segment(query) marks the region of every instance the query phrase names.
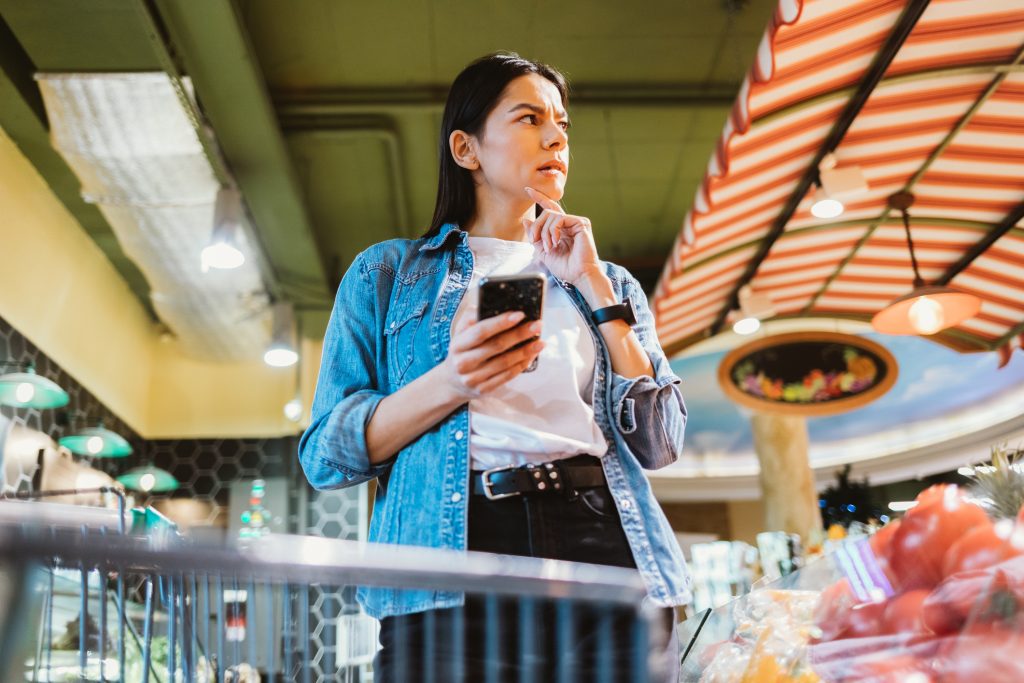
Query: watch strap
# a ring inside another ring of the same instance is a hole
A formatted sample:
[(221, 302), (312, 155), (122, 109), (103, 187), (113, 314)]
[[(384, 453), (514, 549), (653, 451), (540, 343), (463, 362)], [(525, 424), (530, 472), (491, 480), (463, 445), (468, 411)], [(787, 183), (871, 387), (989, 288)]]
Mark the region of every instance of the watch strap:
[(595, 310), (592, 315), (594, 322), (599, 325), (614, 320), (623, 320), (631, 326), (635, 325), (637, 321), (631, 300), (627, 299), (623, 302)]

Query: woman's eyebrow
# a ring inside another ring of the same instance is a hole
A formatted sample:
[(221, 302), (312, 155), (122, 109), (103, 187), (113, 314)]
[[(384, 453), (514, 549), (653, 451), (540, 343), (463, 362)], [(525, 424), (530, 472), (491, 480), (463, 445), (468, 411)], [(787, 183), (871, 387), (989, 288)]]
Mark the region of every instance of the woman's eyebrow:
[[(521, 109), (525, 109), (540, 115), (545, 114), (545, 108), (534, 104), (526, 103), (520, 103), (508, 110), (509, 114)], [(561, 111), (556, 114), (560, 118), (568, 118), (567, 112)]]

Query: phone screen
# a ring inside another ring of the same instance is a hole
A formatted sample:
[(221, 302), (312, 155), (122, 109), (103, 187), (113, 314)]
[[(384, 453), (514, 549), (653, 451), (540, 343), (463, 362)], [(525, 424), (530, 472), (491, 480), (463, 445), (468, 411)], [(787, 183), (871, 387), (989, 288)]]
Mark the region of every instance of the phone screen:
[[(545, 279), (542, 274), (529, 275), (501, 276), (486, 278), (481, 281), (479, 287), (479, 319), (484, 319), (512, 311), (522, 311), (527, 321), (541, 319), (545, 284)], [(519, 343), (511, 349), (519, 348), (531, 342), (536, 338), (532, 338)], [(536, 368), (537, 359), (524, 371), (530, 372)]]

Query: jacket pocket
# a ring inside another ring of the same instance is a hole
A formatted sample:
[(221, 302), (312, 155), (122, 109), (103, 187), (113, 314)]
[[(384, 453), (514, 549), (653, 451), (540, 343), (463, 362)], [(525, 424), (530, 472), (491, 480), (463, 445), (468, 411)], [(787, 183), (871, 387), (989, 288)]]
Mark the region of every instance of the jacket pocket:
[(411, 365), (415, 354), (415, 337), (424, 316), (428, 303), (423, 301), (399, 312), (391, 319), (386, 322), (384, 334), (386, 341), (390, 379), (393, 384), (400, 384)]

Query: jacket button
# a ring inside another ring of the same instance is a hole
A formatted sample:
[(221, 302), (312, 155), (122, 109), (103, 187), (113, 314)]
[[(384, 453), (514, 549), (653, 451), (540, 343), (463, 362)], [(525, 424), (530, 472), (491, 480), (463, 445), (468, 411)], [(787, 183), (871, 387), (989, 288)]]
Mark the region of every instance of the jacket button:
[(462, 430), (458, 430), (457, 432), (456, 430), (454, 437), (456, 441), (461, 441), (464, 436), (464, 434)]
[(455, 503), (457, 503), (461, 501), (462, 497), (461, 493), (455, 492), (451, 497), (451, 501)]

